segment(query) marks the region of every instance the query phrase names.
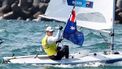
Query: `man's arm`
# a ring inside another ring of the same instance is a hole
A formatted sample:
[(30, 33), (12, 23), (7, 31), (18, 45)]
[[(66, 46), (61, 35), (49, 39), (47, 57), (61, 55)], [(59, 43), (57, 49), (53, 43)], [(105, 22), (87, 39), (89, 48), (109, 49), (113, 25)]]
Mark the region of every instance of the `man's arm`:
[(56, 40), (57, 42), (60, 38), (60, 35), (61, 33), (59, 29), (55, 37), (53, 36), (48, 37), (47, 40), (48, 45), (49, 44), (56, 43)]

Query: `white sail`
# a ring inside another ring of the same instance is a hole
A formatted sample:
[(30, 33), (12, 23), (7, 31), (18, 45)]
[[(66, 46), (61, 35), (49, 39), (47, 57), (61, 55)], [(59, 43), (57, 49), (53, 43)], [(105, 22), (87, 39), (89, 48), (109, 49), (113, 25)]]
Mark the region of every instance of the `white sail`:
[[(113, 7), (114, 7), (113, 4), (114, 0), (88, 0), (93, 2), (93, 8), (92, 8), (76, 7), (76, 11), (77, 17), (76, 16), (77, 21), (77, 25), (79, 26), (88, 28), (97, 30), (110, 29), (112, 28), (113, 24), (113, 12), (114, 14)], [(67, 3), (67, 0), (51, 0), (45, 14), (46, 16), (46, 17), (57, 20), (67, 22), (68, 19), (71, 12), (73, 6), (69, 6)]]

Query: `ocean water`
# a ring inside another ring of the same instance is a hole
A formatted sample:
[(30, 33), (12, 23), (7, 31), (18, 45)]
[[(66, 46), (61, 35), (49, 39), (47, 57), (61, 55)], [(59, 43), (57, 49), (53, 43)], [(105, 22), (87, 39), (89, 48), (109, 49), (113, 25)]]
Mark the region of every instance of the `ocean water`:
[[(25, 21), (19, 20), (21, 21), (13, 20), (1, 20), (0, 23), (0, 39), (4, 40), (3, 41), (3, 42), (0, 46), (0, 57), (11, 56), (13, 55), (11, 54), (15, 54), (15, 56), (26, 55), (36, 55), (37, 53), (41, 54), (45, 54), (44, 53), (40, 48), (41, 48), (41, 44), (40, 42), (43, 37), (44, 37), (45, 33), (45, 31), (44, 31), (47, 26), (53, 26), (51, 27), (55, 28), (55, 32), (57, 32), (57, 31), (56, 27), (60, 25), (63, 26), (65, 26), (65, 24), (60, 22), (50, 21), (32, 22), (34, 21)], [(108, 34), (103, 32), (102, 33), (104, 40), (100, 35), (98, 31), (97, 32), (95, 31), (82, 28), (78, 28), (78, 30), (83, 31), (85, 37), (85, 41), (82, 47), (75, 45), (69, 41), (65, 40), (62, 41), (63, 44), (66, 44), (70, 46), (70, 53), (83, 52), (81, 53), (91, 52), (95, 52), (104, 51), (108, 50), (109, 47), (105, 40), (108, 40), (106, 41), (110, 42), (110, 38)], [(112, 66), (114, 65), (109, 66), (91, 67), (85, 67), (78, 65), (46, 65), (28, 64), (0, 64), (0, 69), (122, 69), (122, 66)], [(116, 24), (114, 25), (115, 33), (115, 50), (117, 50), (121, 51), (122, 49), (122, 25), (120, 24)]]

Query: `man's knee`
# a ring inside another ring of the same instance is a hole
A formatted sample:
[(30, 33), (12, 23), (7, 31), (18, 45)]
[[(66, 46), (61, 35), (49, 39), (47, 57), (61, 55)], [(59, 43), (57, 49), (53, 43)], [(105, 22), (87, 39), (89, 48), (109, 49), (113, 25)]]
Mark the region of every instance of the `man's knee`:
[(64, 47), (65, 51), (69, 51), (69, 46), (68, 45), (64, 45)]
[(64, 54), (66, 59), (67, 58), (68, 60), (69, 56), (69, 46), (68, 45), (64, 45), (64, 51), (65, 49)]

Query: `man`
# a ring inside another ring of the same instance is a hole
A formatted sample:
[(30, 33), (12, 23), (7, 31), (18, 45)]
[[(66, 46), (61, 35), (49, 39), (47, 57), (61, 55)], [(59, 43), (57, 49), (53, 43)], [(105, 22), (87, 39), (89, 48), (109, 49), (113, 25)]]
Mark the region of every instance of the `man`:
[(63, 48), (57, 46), (57, 43), (62, 41), (60, 34), (61, 36), (61, 31), (63, 28), (64, 27), (60, 26), (58, 32), (56, 36), (53, 36), (54, 29), (53, 31), (52, 27), (48, 26), (50, 27), (47, 27), (45, 31), (46, 31), (46, 35), (45, 36), (42, 40), (42, 46), (45, 52), (49, 57), (50, 59), (57, 60), (61, 60), (65, 55), (65, 58), (68, 58), (69, 56), (69, 51), (68, 46), (64, 45), (66, 46), (63, 46)]

